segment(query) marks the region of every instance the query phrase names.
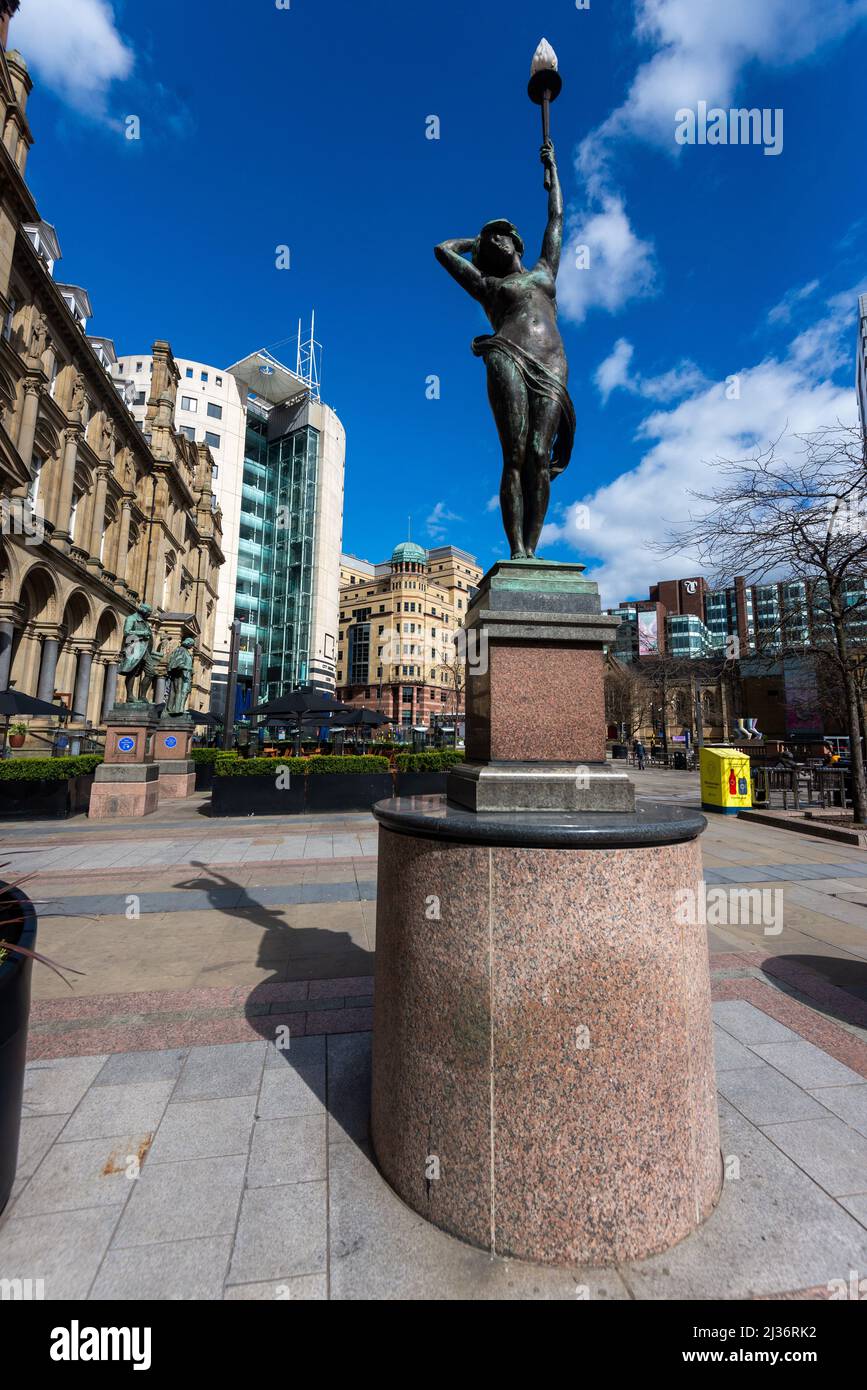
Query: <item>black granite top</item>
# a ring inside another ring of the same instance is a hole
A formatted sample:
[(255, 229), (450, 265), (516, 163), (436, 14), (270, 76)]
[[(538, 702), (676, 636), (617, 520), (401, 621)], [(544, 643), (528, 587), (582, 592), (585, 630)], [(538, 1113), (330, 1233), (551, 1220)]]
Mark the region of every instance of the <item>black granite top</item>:
[(703, 832), (708, 822), (698, 810), (672, 803), (644, 800), (637, 801), (635, 813), (601, 812), (567, 813), (541, 812), (472, 812), (448, 802), (445, 796), (398, 797), (381, 801), (373, 807), (373, 815), (386, 828), (400, 834), (474, 844), (536, 848), (609, 848), (655, 846), (692, 840)]

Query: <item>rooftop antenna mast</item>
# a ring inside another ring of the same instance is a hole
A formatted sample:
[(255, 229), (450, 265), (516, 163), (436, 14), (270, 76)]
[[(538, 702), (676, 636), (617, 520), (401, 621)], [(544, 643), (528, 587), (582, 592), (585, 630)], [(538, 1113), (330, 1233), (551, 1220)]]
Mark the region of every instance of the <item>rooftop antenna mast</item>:
[(299, 317), (296, 370), (296, 375), (307, 384), (311, 399), (320, 402), (321, 365), (322, 361), (322, 346), (315, 338), (315, 310), (311, 310), (310, 338), (302, 339), (302, 323)]

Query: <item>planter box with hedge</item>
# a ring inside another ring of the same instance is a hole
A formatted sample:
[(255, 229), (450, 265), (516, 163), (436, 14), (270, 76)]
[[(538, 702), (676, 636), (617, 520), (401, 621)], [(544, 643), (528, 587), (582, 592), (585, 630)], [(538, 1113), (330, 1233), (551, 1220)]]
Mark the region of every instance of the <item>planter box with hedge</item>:
[(396, 796), (444, 793), (447, 768), (462, 760), (462, 754), (449, 751), (400, 755), (393, 760), (377, 755), (238, 759), (224, 755), (215, 759), (212, 795), (213, 816), (271, 815), (368, 810), (380, 800)]
[(396, 794), (400, 796), (442, 795), (446, 793), (448, 769), (464, 759), (463, 753), (452, 750), (433, 750), (419, 753), (401, 753), (395, 759), (398, 774), (397, 781), (398, 785)]
[(87, 810), (96, 767), (103, 761), (99, 754), (51, 758), (0, 759), (0, 819), (18, 817), (67, 817)]
[(193, 747), (190, 751), (190, 757), (195, 766), (195, 790), (209, 790), (212, 786), (214, 775), (214, 769), (217, 759), (235, 756), (219, 748), (213, 747)]
[(320, 756), (309, 758), (221, 758), (216, 761), (212, 798), (212, 815), (219, 816), (300, 814), (309, 811), (369, 809), (377, 801), (393, 795), (388, 758), (369, 756)]

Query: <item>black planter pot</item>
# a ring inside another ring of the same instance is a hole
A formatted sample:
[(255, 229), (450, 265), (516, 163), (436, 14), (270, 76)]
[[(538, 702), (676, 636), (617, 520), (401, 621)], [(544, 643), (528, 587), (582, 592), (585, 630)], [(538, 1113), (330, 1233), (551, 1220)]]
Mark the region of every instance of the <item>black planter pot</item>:
[(305, 810), (305, 779), (302, 775), (291, 778), (290, 785), (283, 789), (277, 787), (276, 775), (267, 775), (224, 777), (214, 777), (212, 789), (211, 811), (212, 817), (231, 816), (264, 816), (300, 814)]
[[(9, 952), (0, 968), (0, 1214), (8, 1203), (16, 1171), (24, 1082), (31, 985), (32, 959)], [(35, 950), (37, 921), (34, 907), (22, 892), (12, 889), (9, 894), (21, 907), (25, 921), (22, 926), (3, 927), (10, 913), (0, 912), (0, 939), (7, 939), (31, 950)]]
[(393, 781), (390, 773), (374, 774), (308, 774), (306, 805), (308, 812), (341, 811), (361, 811), (371, 809), (376, 802), (394, 796)]
[(26, 817), (31, 818), (64, 818), (87, 810), (94, 777), (93, 773), (63, 779), (3, 780), (0, 784), (0, 812), (4, 818)]
[(195, 767), (195, 790), (206, 790), (211, 789), (214, 781), (214, 766), (213, 762), (196, 762)]

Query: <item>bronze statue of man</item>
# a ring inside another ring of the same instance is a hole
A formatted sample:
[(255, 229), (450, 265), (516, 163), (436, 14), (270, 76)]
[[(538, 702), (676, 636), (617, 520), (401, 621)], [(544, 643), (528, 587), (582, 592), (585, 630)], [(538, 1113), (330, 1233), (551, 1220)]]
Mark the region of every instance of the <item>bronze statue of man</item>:
[(165, 703), (165, 715), (180, 716), (187, 714), (187, 703), (191, 694), (193, 674), (193, 650), (195, 643), (192, 638), (185, 638), (169, 655), (166, 666), (168, 678), (168, 686)]
[(475, 239), (451, 239), (434, 248), (436, 257), (465, 290), (482, 304), (495, 332), (475, 339), (471, 349), (486, 362), (489, 398), (504, 454), (500, 498), (503, 520), (513, 559), (534, 558), (549, 502), (550, 480), (567, 468), (575, 434), (575, 412), (567, 390), (568, 364), (557, 324), (556, 281), (562, 248), (563, 204), (553, 145), (549, 139), (541, 148), (541, 161), (550, 175), (547, 224), (539, 261), (529, 270), (523, 266), (524, 243), (513, 224), (505, 220), (489, 221)]
[(145, 695), (156, 673), (157, 663), (154, 651), (154, 637), (150, 622), (152, 608), (146, 603), (140, 603), (134, 612), (127, 617), (124, 624), (121, 656), (118, 665), (118, 674), (125, 677), (126, 703), (146, 704)]

